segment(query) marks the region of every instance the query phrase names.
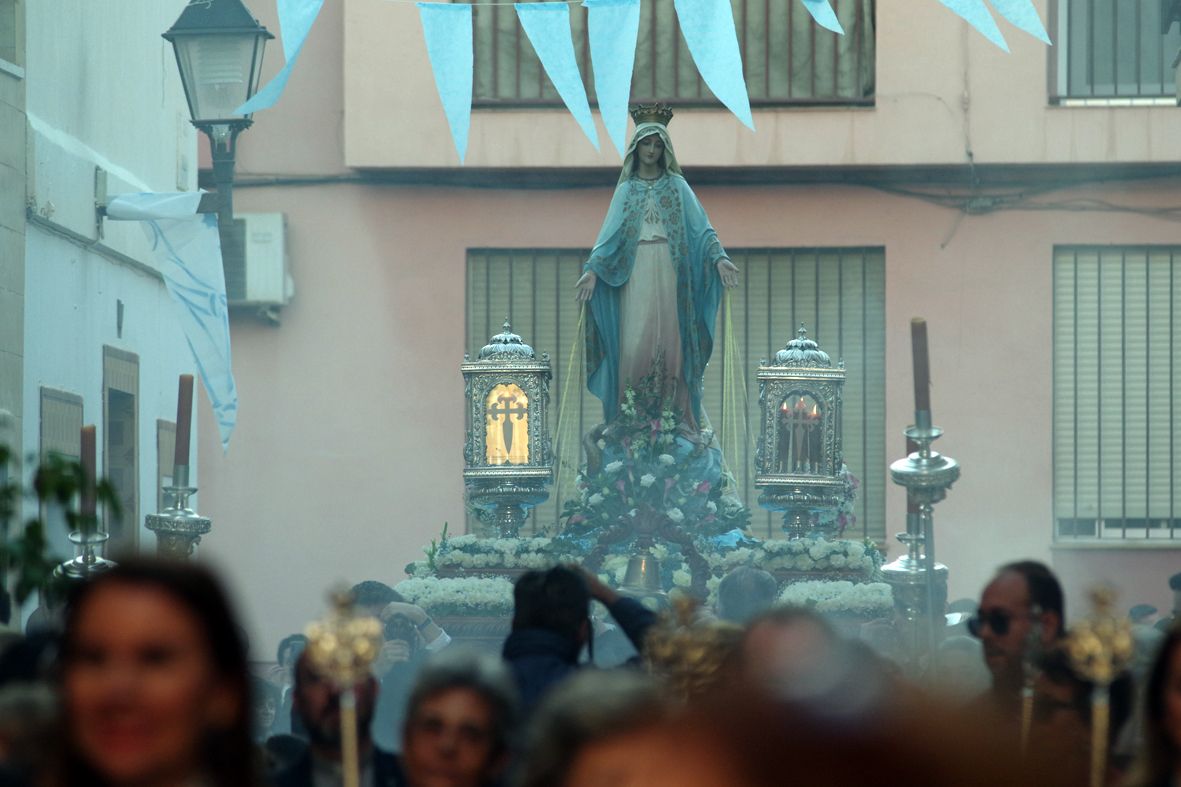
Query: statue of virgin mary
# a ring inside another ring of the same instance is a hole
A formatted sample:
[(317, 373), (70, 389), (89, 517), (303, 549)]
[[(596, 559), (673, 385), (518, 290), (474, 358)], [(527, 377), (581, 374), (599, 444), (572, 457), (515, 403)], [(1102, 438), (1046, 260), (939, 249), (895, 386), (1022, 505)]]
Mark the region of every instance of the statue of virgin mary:
[(674, 402), (683, 429), (698, 433), (704, 420), (701, 403), (703, 375), (713, 348), (716, 317), (723, 287), (736, 286), (739, 272), (727, 256), (703, 208), (683, 176), (668, 133), (672, 112), (666, 104), (642, 105), (631, 111), (636, 127), (625, 156), (622, 172), (597, 240), (578, 283), (578, 300), (589, 303), (587, 337), (588, 389), (602, 401), (607, 424), (618, 414), (622, 393), (656, 370), (663, 383), (665, 400)]

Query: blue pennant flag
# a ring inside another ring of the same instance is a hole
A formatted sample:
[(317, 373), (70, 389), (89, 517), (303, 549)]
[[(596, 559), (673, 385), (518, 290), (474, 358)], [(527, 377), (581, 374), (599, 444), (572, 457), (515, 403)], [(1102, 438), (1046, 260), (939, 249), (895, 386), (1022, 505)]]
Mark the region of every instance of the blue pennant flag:
[(269, 108), (277, 102), (286, 86), (288, 79), (321, 8), (325, 0), (277, 0), (277, 8), (280, 24), (280, 31), (285, 60), (285, 64), (278, 74), (251, 98), (235, 110), (235, 114), (248, 114)]
[(577, 63), (571, 35), (568, 4), (560, 2), (514, 3), (521, 24), (548, 76), (574, 118), (597, 150), (599, 144), (584, 85)]
[(447, 118), (455, 147), (462, 164), (465, 159), (470, 127), (473, 86), (473, 27), (472, 6), (467, 3), (438, 3), (418, 2), (420, 18), (437, 89)]
[(610, 138), (622, 157), (626, 153), (628, 109), (640, 18), (640, 0), (584, 0), (582, 5), (588, 9), (588, 29), (595, 88), (601, 117)]
[(124, 194), (112, 199), (107, 208), (107, 218), (119, 220), (139, 220), (148, 237), (158, 266), (176, 309), (176, 313), (217, 420), (222, 448), (226, 450), (237, 420), (238, 400), (232, 370), (228, 313), (221, 248), (216, 214), (196, 214), (201, 196), (198, 192)]
[(806, 8), (817, 24), (833, 32), (843, 35), (844, 31), (833, 9), (828, 0), (802, 0)]
[(674, 0), (674, 4), (686, 43), (701, 76), (714, 95), (746, 125), (753, 130), (754, 128), (730, 0)]
[(632, 71), (635, 66), (635, 45), (640, 33), (640, 0), (583, 0), (582, 5), (587, 8), (587, 29), (591, 37), (591, 63), (594, 67), (594, 89), (599, 98), (599, 116), (621, 157), (627, 150), (627, 103), (632, 94)]
[(996, 23), (983, 0), (939, 0), (945, 6), (961, 17), (1003, 51), (1008, 52), (1009, 48)]
[(1004, 18), (1019, 29), (1032, 35), (1047, 44), (1052, 44), (1044, 26), (1031, 0), (988, 0), (993, 8)]

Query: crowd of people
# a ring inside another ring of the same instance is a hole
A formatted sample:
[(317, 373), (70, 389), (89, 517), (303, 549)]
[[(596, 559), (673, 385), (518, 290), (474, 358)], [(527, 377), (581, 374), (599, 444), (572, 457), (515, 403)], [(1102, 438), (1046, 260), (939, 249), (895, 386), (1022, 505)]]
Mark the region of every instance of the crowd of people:
[[(272, 669), (257, 675), (249, 668), (245, 638), (219, 582), (198, 565), (131, 561), (73, 589), (59, 629), (0, 641), (0, 785), (222, 786), (318, 787), (343, 783), (342, 695), (348, 695), (358, 721), (357, 770), (365, 787), (516, 785), (523, 787), (585, 787), (642, 785), (901, 784), (916, 785), (1089, 784), (1094, 686), (1076, 673), (1063, 647), (1067, 619), (1061, 586), (1047, 566), (1029, 560), (1001, 566), (976, 603), (959, 601), (935, 659), (921, 676), (905, 673), (869, 639), (839, 627), (808, 609), (775, 607), (775, 580), (752, 568), (725, 577), (714, 611), (680, 598), (659, 615), (573, 565), (526, 573), (515, 582), (513, 627), (499, 655), (456, 644), (428, 614), (379, 582), (354, 587), (356, 608), (383, 621), (384, 641), (370, 675), (345, 692), (316, 668), (301, 634), (282, 640)], [(1130, 613), (1137, 649), (1129, 668), (1110, 687), (1106, 785), (1181, 786), (1181, 631), (1173, 616), (1135, 608)], [(978, 669), (983, 690), (969, 697), (963, 684)], [(1181, 603), (1181, 573), (1171, 583)], [(593, 613), (604, 607), (613, 626)]]

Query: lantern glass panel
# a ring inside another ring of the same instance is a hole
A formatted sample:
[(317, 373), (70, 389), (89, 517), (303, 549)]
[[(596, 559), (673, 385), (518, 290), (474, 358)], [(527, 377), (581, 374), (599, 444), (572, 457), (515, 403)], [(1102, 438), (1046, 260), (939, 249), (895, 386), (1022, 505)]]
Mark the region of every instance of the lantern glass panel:
[(815, 397), (804, 391), (792, 391), (780, 403), (777, 416), (778, 464), (776, 473), (809, 475), (824, 474), (826, 470), (823, 439), (823, 406)]
[(490, 465), (523, 465), (529, 463), (529, 429), (528, 396), (517, 384), (498, 384), (491, 390), (486, 399), (485, 422), (486, 463)]
[(190, 107), (191, 117), (194, 122), (236, 119), (246, 117), (233, 111), (251, 97), (257, 89), (265, 40), (253, 32), (178, 36), (174, 43), (177, 58)]

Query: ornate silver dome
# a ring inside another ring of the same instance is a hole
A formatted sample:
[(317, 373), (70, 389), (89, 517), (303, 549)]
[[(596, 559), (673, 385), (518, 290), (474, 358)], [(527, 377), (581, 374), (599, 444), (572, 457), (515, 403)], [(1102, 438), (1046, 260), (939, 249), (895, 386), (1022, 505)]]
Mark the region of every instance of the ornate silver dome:
[(788, 342), (785, 348), (778, 351), (774, 359), (774, 365), (781, 366), (811, 367), (832, 368), (832, 363), (828, 354), (820, 349), (816, 341), (807, 338), (807, 332), (802, 322), (796, 337)]
[(536, 355), (532, 347), (524, 343), (520, 336), (512, 332), (510, 322), (506, 317), (502, 327), (502, 332), (493, 336), (488, 344), (481, 349), (478, 354), (478, 360), (503, 360), (507, 359), (522, 360), (536, 359)]

